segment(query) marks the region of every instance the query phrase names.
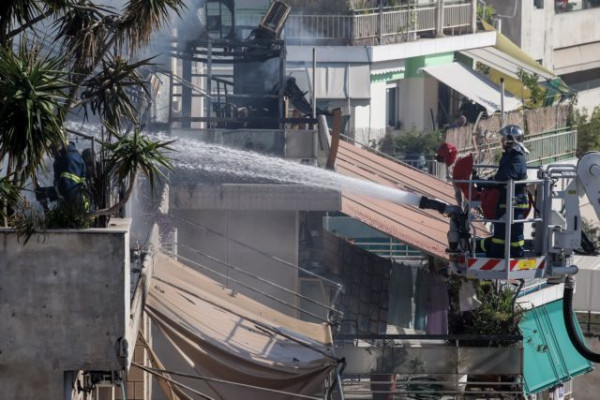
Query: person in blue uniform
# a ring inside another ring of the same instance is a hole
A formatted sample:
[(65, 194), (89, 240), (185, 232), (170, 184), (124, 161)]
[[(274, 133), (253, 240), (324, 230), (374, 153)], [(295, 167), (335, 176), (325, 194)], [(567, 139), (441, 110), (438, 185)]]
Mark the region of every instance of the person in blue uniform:
[[(529, 152), (523, 144), (524, 132), (518, 125), (507, 125), (500, 130), (503, 153), (499, 163), (498, 170), (489, 183), (482, 185), (486, 187), (496, 187), (499, 191), (499, 196), (495, 211), (495, 219), (500, 219), (504, 217), (506, 212), (507, 185), (503, 184), (499, 185), (491, 182), (521, 181), (527, 178), (526, 156)], [(493, 236), (483, 239), (480, 243), (481, 250), (485, 251), (488, 257), (503, 258), (505, 254), (506, 230), (506, 223), (496, 221), (493, 225)], [(514, 220), (525, 219), (529, 207), (529, 199), (525, 184), (517, 184), (514, 191), (513, 212)], [(519, 258), (524, 256), (524, 246), (523, 223), (512, 223), (510, 237), (510, 258)]]
[(72, 141), (66, 146), (61, 148), (52, 150), (55, 159), (53, 164), (54, 178), (54, 186), (50, 187), (44, 187), (36, 189), (36, 198), (40, 201), (47, 199), (51, 201), (58, 201), (70, 207), (76, 208), (80, 208), (87, 211), (89, 207), (87, 196), (85, 192), (86, 184), (86, 163)]

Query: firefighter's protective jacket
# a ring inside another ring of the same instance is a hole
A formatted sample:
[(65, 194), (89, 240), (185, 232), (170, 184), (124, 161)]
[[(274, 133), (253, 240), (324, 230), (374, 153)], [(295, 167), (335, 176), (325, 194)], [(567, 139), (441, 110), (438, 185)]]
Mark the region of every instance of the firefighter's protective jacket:
[[(513, 147), (505, 150), (500, 160), (498, 169), (493, 178), (494, 181), (500, 182), (525, 180), (527, 177), (527, 168), (525, 156), (520, 147)], [(488, 244), (483, 244), (489, 256), (494, 257), (503, 257), (505, 241), (506, 225), (500, 221), (493, 224), (493, 236)], [(513, 212), (514, 219), (524, 219), (529, 207), (529, 201), (526, 191), (526, 184), (517, 184), (514, 191)], [(513, 223), (511, 226), (510, 239), (510, 257), (522, 257), (524, 254), (524, 248), (523, 223)], [(495, 219), (500, 219), (506, 213), (506, 198), (507, 190), (506, 185), (497, 185), (500, 193), (496, 207), (495, 214)]]
[(53, 165), (55, 185), (58, 197), (66, 202), (74, 205), (82, 199), (86, 182), (86, 165), (81, 155), (76, 148), (74, 143), (70, 142), (66, 148), (62, 148), (56, 158)]
[[(516, 181), (525, 180), (527, 177), (527, 168), (525, 156), (521, 151), (514, 147), (507, 150), (503, 153), (499, 163), (499, 166), (497, 171), (493, 178), (494, 181), (503, 182), (511, 180)], [(515, 190), (515, 194), (522, 194), (525, 190), (525, 185), (521, 184), (522, 185), (516, 185)], [(501, 185), (501, 193), (504, 192), (504, 196), (501, 196), (500, 201), (505, 200), (505, 185)]]

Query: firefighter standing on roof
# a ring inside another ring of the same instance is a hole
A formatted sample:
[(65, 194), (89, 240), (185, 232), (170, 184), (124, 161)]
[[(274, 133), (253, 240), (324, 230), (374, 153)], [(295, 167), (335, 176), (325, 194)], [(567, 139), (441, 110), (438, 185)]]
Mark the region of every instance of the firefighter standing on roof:
[[(529, 152), (522, 143), (524, 136), (523, 130), (518, 125), (507, 125), (500, 130), (503, 152), (498, 169), (491, 181), (501, 182), (526, 180), (527, 176), (526, 156)], [(480, 241), (481, 250), (485, 251), (488, 257), (503, 258), (506, 241), (506, 223), (496, 222), (493, 226), (493, 236)], [(525, 184), (517, 184), (515, 187), (513, 204), (514, 212), (514, 220), (524, 219), (529, 209), (529, 201)], [(513, 223), (511, 227), (510, 242), (510, 258), (519, 258), (524, 256), (524, 248), (523, 223)], [(505, 217), (506, 207), (507, 186), (504, 184), (494, 186), (500, 191), (495, 213), (495, 219), (501, 219)], [(490, 187), (490, 184), (484, 184), (483, 187)]]
[(81, 155), (76, 148), (74, 142), (69, 142), (69, 144), (59, 150), (55, 149), (53, 151), (55, 159), (53, 164), (54, 176), (54, 187), (37, 188), (35, 197), (39, 200), (48, 199), (52, 201), (59, 201), (68, 206), (81, 209), (87, 211), (89, 208), (87, 197), (85, 192), (86, 180), (86, 165)]

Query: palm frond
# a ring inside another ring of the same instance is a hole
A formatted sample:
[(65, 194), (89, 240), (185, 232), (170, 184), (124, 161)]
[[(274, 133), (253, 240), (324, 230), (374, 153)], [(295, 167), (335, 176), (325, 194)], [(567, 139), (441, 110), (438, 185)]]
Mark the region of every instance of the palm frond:
[(122, 127), (124, 117), (132, 122), (137, 124), (137, 106), (139, 102), (139, 96), (150, 96), (145, 86), (145, 81), (137, 71), (140, 67), (149, 65), (150, 58), (133, 63), (129, 63), (121, 57), (113, 57), (102, 61), (102, 66), (100, 70), (83, 84), (84, 89), (82, 93), (82, 104), (85, 110), (89, 110), (94, 114), (100, 115), (105, 123), (116, 129)]
[(0, 45), (8, 45), (7, 41), (9, 38), (9, 33), (15, 25), (23, 25), (27, 24), (43, 12), (43, 2), (24, 0), (5, 0), (0, 3)]
[(23, 165), (23, 176), (34, 176), (36, 168), (41, 165), (44, 155), (50, 150), (50, 144), (64, 143), (65, 135), (63, 130), (64, 102), (66, 98), (64, 90), (70, 86), (65, 78), (66, 74), (62, 69), (63, 61), (62, 57), (41, 56), (35, 45), (31, 47), (23, 40), (16, 53), (10, 48), (0, 48), (0, 132), (0, 159), (7, 157), (12, 165)]
[(128, 48), (132, 52), (144, 46), (149, 42), (151, 34), (156, 30), (161, 29), (169, 20), (172, 13), (180, 17), (182, 11), (186, 8), (184, 0), (130, 0), (126, 7), (121, 22), (125, 40), (127, 41)]
[(116, 12), (106, 12), (106, 10), (98, 8), (95, 4), (86, 0), (82, 0), (78, 6), (65, 7), (67, 11), (55, 22), (57, 37), (61, 38), (64, 47), (71, 58), (74, 71), (79, 72), (88, 73), (92, 71), (97, 63), (104, 55), (107, 47), (107, 43), (115, 31), (115, 21), (117, 18)]
[(103, 143), (104, 147), (109, 150), (110, 154), (107, 165), (107, 171), (113, 176), (120, 181), (124, 181), (130, 177), (132, 173), (141, 172), (148, 180), (152, 190), (156, 181), (165, 177), (162, 168), (170, 170), (173, 168), (171, 158), (164, 154), (167, 151), (175, 151), (170, 145), (175, 141), (160, 141), (154, 140), (142, 134), (138, 128), (131, 135), (124, 135), (120, 134), (110, 127), (106, 127), (111, 131), (111, 133), (117, 140), (113, 143)]

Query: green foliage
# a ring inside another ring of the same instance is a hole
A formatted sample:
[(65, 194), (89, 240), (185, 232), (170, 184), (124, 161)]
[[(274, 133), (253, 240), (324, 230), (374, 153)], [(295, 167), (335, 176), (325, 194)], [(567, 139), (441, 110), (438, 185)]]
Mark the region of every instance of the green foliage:
[(66, 98), (63, 90), (69, 86), (65, 78), (67, 72), (60, 70), (63, 62), (61, 57), (42, 56), (37, 47), (29, 48), (27, 41), (23, 41), (15, 53), (12, 48), (0, 48), (0, 132), (0, 159), (7, 158), (10, 167), (19, 174), (14, 176), (15, 181), (23, 181), (28, 177), (34, 177), (37, 169), (41, 164), (45, 154), (49, 152), (51, 144), (61, 145), (66, 140), (63, 128), (64, 102)]
[(152, 191), (157, 180), (165, 177), (160, 168), (172, 169), (173, 168), (170, 158), (163, 154), (164, 151), (174, 151), (170, 146), (174, 141), (161, 142), (153, 140), (144, 135), (137, 128), (132, 135), (122, 135), (113, 130), (112, 133), (118, 140), (114, 143), (103, 143), (103, 146), (110, 151), (110, 156), (108, 160), (107, 167), (108, 173), (120, 181), (124, 181), (130, 177), (132, 173), (140, 171), (148, 178)]
[(55, 208), (50, 209), (46, 214), (44, 224), (49, 229), (63, 228), (70, 229), (78, 229), (89, 228), (93, 222), (93, 218), (88, 214), (86, 209), (81, 205), (72, 205), (62, 202), (58, 202)]
[(496, 11), (493, 6), (489, 5), (481, 6), (483, 5), (478, 4), (477, 7), (477, 14), (478, 18), (482, 20), (491, 24), (493, 23), (493, 17), (496, 12)]
[(19, 204), (17, 210), (11, 217), (10, 225), (15, 229), (19, 240), (24, 239), (24, 244), (26, 244), (34, 233), (46, 231), (46, 216), (38, 212), (26, 201)]
[[(4, 177), (0, 176), (0, 199), (4, 200), (9, 208), (16, 206), (20, 199), (20, 192), (21, 188), (13, 184), (9, 176)], [(0, 217), (4, 219), (9, 217), (5, 207), (0, 207)]]
[(148, 60), (131, 63), (120, 57), (110, 57), (102, 61), (102, 66), (95, 75), (85, 81), (82, 96), (85, 100), (83, 104), (86, 113), (88, 109), (95, 115), (100, 115), (105, 123), (113, 128), (120, 129), (123, 125), (123, 118), (137, 124), (136, 109), (137, 99), (132, 98), (136, 89), (140, 88), (149, 96), (144, 85), (144, 81), (138, 72), (139, 67), (150, 65)]
[(589, 151), (596, 151), (600, 150), (600, 107), (596, 107), (590, 116), (585, 111), (580, 113), (577, 110), (574, 114), (574, 119), (577, 130), (577, 156), (579, 157)]
[[(42, 225), (23, 209), (17, 209), (14, 198), (9, 196), (7, 175), (16, 186), (21, 186), (30, 177), (35, 182), (36, 171), (43, 166), (44, 157), (50, 154), (52, 145), (63, 145), (66, 141), (64, 122), (69, 113), (77, 117), (78, 111), (91, 112), (99, 116), (119, 142), (107, 139), (109, 144), (101, 154), (108, 159), (101, 160), (118, 179), (126, 176), (132, 186), (136, 173), (140, 171), (150, 178), (151, 184), (161, 176), (158, 168), (171, 166), (162, 153), (169, 145), (142, 138), (138, 130), (131, 137), (117, 134), (126, 121), (138, 127), (136, 106), (140, 97), (147, 94), (138, 70), (148, 64), (148, 60), (128, 62), (134, 52), (147, 44), (153, 32), (170, 22), (173, 15), (180, 16), (185, 7), (183, 0), (126, 0), (122, 7), (111, 6), (111, 2), (98, 2), (91, 0), (16, 0), (4, 2), (0, 9), (0, 133), (0, 158), (8, 161), (8, 167), (0, 183), (5, 190), (0, 190), (0, 207), (14, 226), (19, 226), (26, 232), (34, 226), (86, 227), (89, 222), (85, 210), (76, 210), (60, 205), (48, 212), (47, 219)], [(43, 45), (29, 42), (27, 38), (45, 38)], [(124, 154), (127, 148), (134, 151), (127, 160)], [(98, 182), (111, 182), (110, 178), (100, 176)], [(118, 153), (111, 155), (112, 149)]]
[[(514, 303), (515, 293), (509, 285), (500, 286), (490, 281), (481, 281), (476, 287), (477, 298), (483, 303), (475, 310), (462, 316), (455, 324), (454, 333), (461, 334), (490, 335), (519, 335), (519, 330), (518, 325), (524, 314), (524, 310), (519, 305)], [(501, 344), (501, 341), (494, 341), (489, 344)]]
[(535, 73), (530, 74), (522, 69), (518, 70), (517, 74), (520, 80), (525, 87), (529, 89), (530, 93), (530, 97), (527, 99), (525, 99), (525, 106), (531, 109), (536, 109), (542, 107), (544, 103), (545, 92), (539, 84), (539, 76)]
[(378, 143), (378, 150), (389, 155), (394, 156), (399, 153), (406, 154), (420, 154), (429, 155), (434, 154), (441, 140), (441, 133), (438, 131), (429, 132), (425, 131), (418, 131), (413, 127), (411, 130), (402, 132), (395, 137), (391, 133), (387, 133)]

